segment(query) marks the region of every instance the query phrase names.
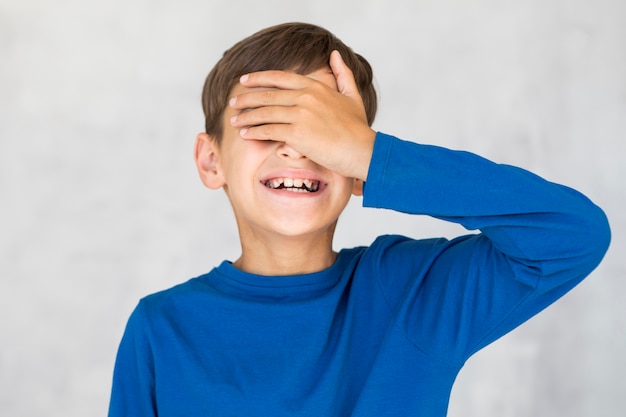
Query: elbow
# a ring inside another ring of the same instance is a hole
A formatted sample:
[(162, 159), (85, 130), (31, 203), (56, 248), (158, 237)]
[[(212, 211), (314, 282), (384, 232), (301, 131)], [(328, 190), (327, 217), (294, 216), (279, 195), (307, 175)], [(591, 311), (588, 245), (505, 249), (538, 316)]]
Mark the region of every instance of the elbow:
[(604, 212), (591, 203), (587, 209), (570, 217), (568, 236), (561, 236), (559, 244), (552, 240), (553, 248), (558, 248), (550, 262), (542, 261), (537, 272), (542, 278), (538, 286), (543, 288), (543, 292), (562, 286), (570, 288), (584, 279), (598, 266), (604, 257), (609, 247), (611, 239), (611, 233), (608, 220)]
[(592, 230), (593, 240), (595, 248), (594, 254), (596, 262), (596, 266), (600, 263), (608, 250), (611, 240), (611, 232), (609, 222), (607, 216), (600, 208), (596, 206), (596, 212), (592, 225)]
[(609, 222), (607, 217), (603, 210), (592, 204), (589, 210), (584, 213), (584, 217), (580, 223), (581, 232), (581, 236), (584, 236), (584, 249), (582, 249), (581, 258), (585, 260), (586, 274), (591, 273), (600, 263), (608, 250), (611, 240), (611, 232)]

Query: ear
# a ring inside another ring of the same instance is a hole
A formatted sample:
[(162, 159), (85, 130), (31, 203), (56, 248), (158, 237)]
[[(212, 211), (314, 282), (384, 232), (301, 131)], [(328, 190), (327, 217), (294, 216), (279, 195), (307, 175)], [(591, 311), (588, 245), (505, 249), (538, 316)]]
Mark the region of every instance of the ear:
[(363, 181), (359, 179), (354, 179), (352, 194), (356, 196), (362, 196), (363, 194)]
[(199, 133), (197, 136), (194, 151), (194, 156), (198, 171), (203, 184), (210, 189), (219, 189), (225, 184), (225, 180), (222, 171), (219, 158), (220, 154), (218, 145), (214, 138), (205, 133)]

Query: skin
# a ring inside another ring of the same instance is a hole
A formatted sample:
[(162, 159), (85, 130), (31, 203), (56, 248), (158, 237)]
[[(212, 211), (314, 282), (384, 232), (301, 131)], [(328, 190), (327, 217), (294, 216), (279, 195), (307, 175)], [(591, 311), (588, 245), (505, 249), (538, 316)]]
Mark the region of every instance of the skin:
[[(229, 197), (238, 224), (242, 253), (234, 265), (244, 271), (261, 275), (290, 275), (316, 272), (328, 268), (337, 258), (332, 249), (332, 239), (338, 218), (353, 194), (360, 195), (368, 171), (376, 133), (368, 126), (363, 104), (350, 69), (346, 66), (338, 52), (331, 53), (329, 66), (305, 75), (281, 71), (264, 71), (244, 75), (232, 91), (229, 104), (223, 116), (224, 134), (220, 145), (206, 133), (199, 134), (196, 141), (195, 157), (201, 180), (210, 189), (223, 188)], [(316, 193), (300, 193), (269, 188), (265, 184), (275, 178), (296, 178), (319, 181), (320, 187)]]

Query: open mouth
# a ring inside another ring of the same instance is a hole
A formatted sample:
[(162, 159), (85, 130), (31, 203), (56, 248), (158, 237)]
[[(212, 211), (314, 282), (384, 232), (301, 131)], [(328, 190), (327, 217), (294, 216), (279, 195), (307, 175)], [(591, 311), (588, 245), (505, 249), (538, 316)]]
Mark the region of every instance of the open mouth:
[(264, 185), (269, 188), (283, 190), (294, 192), (313, 193), (318, 191), (320, 187), (320, 181), (308, 179), (288, 178), (275, 178), (264, 181)]

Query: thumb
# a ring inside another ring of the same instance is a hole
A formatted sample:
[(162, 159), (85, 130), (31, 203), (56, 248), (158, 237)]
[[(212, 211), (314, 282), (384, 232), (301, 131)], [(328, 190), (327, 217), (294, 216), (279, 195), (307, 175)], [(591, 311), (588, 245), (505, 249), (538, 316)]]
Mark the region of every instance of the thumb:
[(360, 97), (354, 76), (350, 68), (345, 63), (342, 58), (340, 53), (336, 50), (331, 52), (329, 64), (336, 80), (338, 91), (342, 94), (351, 97), (355, 96)]

